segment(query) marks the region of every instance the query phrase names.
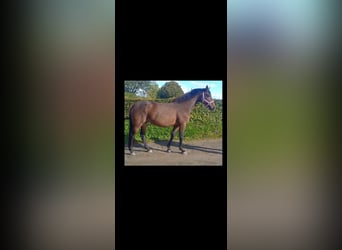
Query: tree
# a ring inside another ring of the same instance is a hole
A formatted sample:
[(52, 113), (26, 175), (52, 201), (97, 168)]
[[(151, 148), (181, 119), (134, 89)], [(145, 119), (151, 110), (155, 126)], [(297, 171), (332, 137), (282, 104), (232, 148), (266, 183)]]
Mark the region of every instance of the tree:
[(149, 92), (151, 92), (150, 94), (152, 94), (155, 90), (155, 86), (159, 87), (158, 86), (155, 82), (149, 81), (125, 81), (125, 93), (132, 93), (132, 94), (144, 96), (148, 96), (149, 94)]
[(159, 90), (158, 84), (154, 82), (151, 82), (149, 86), (147, 87), (146, 91), (147, 97), (154, 99), (157, 98), (157, 94)]
[(141, 85), (138, 81), (125, 81), (125, 92), (129, 93), (136, 94), (140, 88), (140, 84)]
[(160, 98), (168, 98), (177, 97), (184, 94), (184, 93), (182, 89), (178, 83), (174, 81), (169, 81), (171, 82), (166, 82), (160, 89), (157, 94), (157, 97)]

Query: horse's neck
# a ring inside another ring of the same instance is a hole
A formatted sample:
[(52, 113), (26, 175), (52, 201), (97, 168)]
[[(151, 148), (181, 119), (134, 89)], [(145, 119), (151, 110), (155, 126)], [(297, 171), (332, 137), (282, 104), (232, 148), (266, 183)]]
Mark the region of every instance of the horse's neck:
[(182, 103), (182, 104), (187, 106), (188, 108), (188, 110), (186, 110), (190, 113), (194, 108), (196, 104), (197, 98), (198, 100), (198, 95), (197, 95), (192, 98)]

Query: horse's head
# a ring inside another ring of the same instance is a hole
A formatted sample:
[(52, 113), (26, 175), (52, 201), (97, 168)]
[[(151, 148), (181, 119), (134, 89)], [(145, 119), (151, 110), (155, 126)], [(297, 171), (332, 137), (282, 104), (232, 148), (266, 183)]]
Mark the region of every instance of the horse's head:
[(204, 105), (210, 110), (214, 110), (215, 108), (215, 103), (213, 99), (212, 98), (211, 93), (207, 85), (206, 87), (200, 96), (200, 99), (199, 99), (202, 103)]

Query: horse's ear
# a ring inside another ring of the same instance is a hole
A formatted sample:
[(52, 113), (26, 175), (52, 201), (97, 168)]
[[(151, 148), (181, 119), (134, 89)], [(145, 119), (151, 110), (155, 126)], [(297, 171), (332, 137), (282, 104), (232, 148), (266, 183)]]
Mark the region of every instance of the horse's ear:
[(209, 85), (206, 85), (206, 89), (209, 89), (208, 86)]

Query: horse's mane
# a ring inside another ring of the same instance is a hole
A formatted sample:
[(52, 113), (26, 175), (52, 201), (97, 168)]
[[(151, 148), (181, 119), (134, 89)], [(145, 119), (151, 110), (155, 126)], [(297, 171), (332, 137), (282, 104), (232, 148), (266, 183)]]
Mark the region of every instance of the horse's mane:
[(186, 101), (193, 98), (193, 97), (206, 90), (205, 88), (201, 89), (203, 88), (197, 88), (199, 89), (194, 89), (189, 92), (185, 93), (185, 94), (172, 100), (172, 102), (174, 102), (178, 103)]

